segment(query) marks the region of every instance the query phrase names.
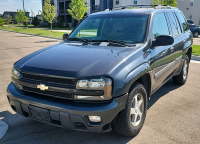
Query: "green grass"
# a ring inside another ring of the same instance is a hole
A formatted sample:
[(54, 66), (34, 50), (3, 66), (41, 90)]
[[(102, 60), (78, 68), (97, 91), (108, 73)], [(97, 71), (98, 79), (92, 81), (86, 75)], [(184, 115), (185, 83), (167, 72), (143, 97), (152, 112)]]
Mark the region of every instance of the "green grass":
[(65, 32), (52, 32), (47, 30), (33, 29), (25, 29), (21, 28), (11, 27), (3, 26), (5, 27), (0, 27), (0, 29), (11, 31), (23, 33), (32, 34), (40, 36), (45, 36), (57, 38), (62, 38), (62, 37)]
[[(73, 28), (64, 28), (52, 27), (53, 30), (73, 30)], [(38, 27), (40, 26), (35, 27), (34, 25), (28, 25), (28, 28), (37, 28), (50, 29), (50, 27)], [(14, 27), (18, 27), (22, 28), (23, 26), (24, 25), (14, 24), (9, 25), (13, 27), (14, 25)]]
[(192, 54), (192, 55), (196, 55), (200, 56), (200, 45), (193, 45)]

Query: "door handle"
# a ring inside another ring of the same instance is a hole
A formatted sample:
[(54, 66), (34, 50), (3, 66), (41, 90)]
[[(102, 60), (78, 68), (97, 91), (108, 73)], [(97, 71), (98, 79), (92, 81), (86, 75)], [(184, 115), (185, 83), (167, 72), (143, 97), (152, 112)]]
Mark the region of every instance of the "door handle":
[(174, 47), (172, 47), (170, 49), (172, 53), (174, 51)]

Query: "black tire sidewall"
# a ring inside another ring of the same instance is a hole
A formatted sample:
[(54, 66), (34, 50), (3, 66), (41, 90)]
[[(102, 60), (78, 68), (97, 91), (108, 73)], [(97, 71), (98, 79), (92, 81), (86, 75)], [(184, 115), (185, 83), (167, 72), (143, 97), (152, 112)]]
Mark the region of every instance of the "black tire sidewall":
[[(187, 81), (189, 68), (189, 59), (187, 55), (186, 55), (184, 59), (181, 73), (182, 77), (184, 83)], [(184, 69), (183, 71), (184, 67), (185, 61), (187, 61), (187, 75), (185, 79), (183, 77), (184, 71), (183, 73)]]
[[(196, 39), (199, 35), (199, 33), (198, 32), (194, 32), (194, 34), (193, 34)], [(195, 33), (198, 33), (198, 36), (196, 38)]]
[[(137, 86), (130, 92), (126, 107), (126, 111), (127, 121), (128, 126), (131, 132), (140, 131), (140, 130), (142, 127), (145, 120), (147, 109), (147, 94), (145, 89), (143, 85), (141, 84), (137, 84)], [(142, 96), (144, 101), (144, 108), (141, 122), (140, 123), (138, 126), (134, 126), (132, 125), (130, 112), (133, 100), (135, 95), (138, 94), (139, 92)]]

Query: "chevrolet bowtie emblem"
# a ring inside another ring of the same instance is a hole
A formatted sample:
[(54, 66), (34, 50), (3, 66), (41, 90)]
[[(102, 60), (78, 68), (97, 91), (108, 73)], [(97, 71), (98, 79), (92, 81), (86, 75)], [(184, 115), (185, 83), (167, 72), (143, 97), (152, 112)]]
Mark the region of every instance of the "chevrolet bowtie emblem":
[(43, 91), (48, 90), (48, 86), (43, 85), (45, 84), (39, 84), (41, 85), (37, 85), (37, 89), (38, 88)]

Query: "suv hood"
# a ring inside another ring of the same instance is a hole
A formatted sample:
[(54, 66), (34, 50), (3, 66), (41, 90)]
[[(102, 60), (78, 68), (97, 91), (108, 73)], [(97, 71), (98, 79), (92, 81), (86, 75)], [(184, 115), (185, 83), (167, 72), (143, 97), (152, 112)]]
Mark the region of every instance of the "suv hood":
[(88, 45), (78, 45), (80, 46), (69, 44), (63, 43), (59, 43), (61, 44), (58, 44), (31, 54), (20, 60), (15, 64), (16, 67), (22, 71), (27, 72), (53, 75), (70, 77), (101, 76), (107, 72), (111, 67), (121, 60), (132, 51), (136, 48), (116, 47), (108, 47)]

